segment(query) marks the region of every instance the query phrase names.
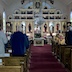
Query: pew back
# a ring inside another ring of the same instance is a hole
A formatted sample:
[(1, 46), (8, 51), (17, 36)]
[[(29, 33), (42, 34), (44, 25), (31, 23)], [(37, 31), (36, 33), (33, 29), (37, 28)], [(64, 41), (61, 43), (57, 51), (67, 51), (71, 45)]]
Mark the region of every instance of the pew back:
[(63, 64), (70, 70), (71, 70), (71, 50), (72, 46), (62, 45), (60, 45), (60, 50), (59, 54), (60, 52), (59, 56), (60, 54), (60, 59)]
[(4, 65), (7, 66), (20, 66), (21, 61), (22, 62), (26, 62), (26, 58), (24, 57), (8, 57), (10, 58), (7, 57), (5, 58), (3, 58)]
[(0, 72), (22, 72), (21, 67), (22, 66), (0, 66)]

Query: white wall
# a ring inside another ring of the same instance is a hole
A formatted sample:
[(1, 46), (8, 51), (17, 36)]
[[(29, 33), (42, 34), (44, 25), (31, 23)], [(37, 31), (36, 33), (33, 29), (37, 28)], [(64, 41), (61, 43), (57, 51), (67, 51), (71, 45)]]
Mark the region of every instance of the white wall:
[(0, 0), (0, 14), (3, 14), (3, 10), (4, 11), (6, 6), (5, 3)]
[(6, 7), (5, 11), (6, 9), (6, 15), (8, 16), (13, 14), (16, 9), (19, 9), (23, 7), (24, 9), (24, 5), (26, 5), (28, 2), (26, 0), (25, 4), (24, 4), (22, 5), (20, 1), (16, 1), (18, 2), (15, 2), (11, 5), (7, 7)]
[(72, 1), (68, 6), (67, 12), (68, 16), (68, 21), (70, 21), (70, 13), (72, 10)]
[(3, 2), (2, 4), (1, 0), (0, 1), (0, 12), (1, 16), (3, 12)]
[(0, 24), (4, 23), (3, 22), (3, 12), (5, 8), (5, 4), (0, 0)]
[[(14, 3), (7, 7), (6, 8), (6, 12), (7, 16), (10, 15), (12, 15), (15, 9), (18, 9), (25, 6), (28, 2), (29, 4), (29, 1), (28, 0), (26, 1), (25, 2), (22, 6), (21, 3), (22, 2), (18, 1), (14, 2)], [(57, 9), (61, 10), (64, 15), (66, 16), (67, 14), (67, 6), (65, 4), (58, 0), (54, 0), (54, 4), (53, 5), (49, 3), (51, 2), (48, 1), (48, 5), (49, 4), (55, 8), (56, 9)]]
[(53, 5), (49, 3), (49, 0), (48, 3), (56, 9), (62, 10), (60, 11), (65, 15), (67, 15), (67, 5), (63, 3), (59, 0), (54, 0), (54, 4)]

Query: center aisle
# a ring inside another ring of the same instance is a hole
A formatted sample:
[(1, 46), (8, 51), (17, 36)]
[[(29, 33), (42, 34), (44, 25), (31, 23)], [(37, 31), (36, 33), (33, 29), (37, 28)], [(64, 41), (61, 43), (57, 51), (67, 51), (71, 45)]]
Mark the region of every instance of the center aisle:
[(32, 61), (30, 63), (29, 72), (67, 72), (65, 68), (62, 66), (60, 62), (58, 62), (58, 61), (55, 57), (55, 55), (54, 57), (51, 50), (51, 46), (50, 45), (47, 45), (43, 46), (32, 46), (31, 49), (31, 57), (30, 61)]

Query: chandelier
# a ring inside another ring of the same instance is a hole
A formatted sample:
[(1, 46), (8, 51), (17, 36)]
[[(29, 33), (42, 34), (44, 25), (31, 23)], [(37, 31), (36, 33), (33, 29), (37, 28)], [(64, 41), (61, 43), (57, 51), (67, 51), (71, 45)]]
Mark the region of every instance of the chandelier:
[(39, 15), (37, 23), (38, 25), (42, 25), (45, 21), (42, 15), (42, 13), (41, 8), (39, 14)]
[[(41, 12), (42, 6), (40, 4), (40, 10), (39, 11), (38, 18), (36, 18), (37, 22), (38, 25), (42, 25), (45, 21), (42, 15), (42, 10)], [(50, 1), (51, 4), (54, 4), (54, 0), (47, 0)], [(21, 4), (23, 5), (25, 1), (26, 0), (21, 0)], [(42, 2), (43, 0), (40, 1)], [(35, 15), (34, 16), (35, 18)]]
[(38, 17), (34, 17), (34, 19), (35, 23), (39, 26), (41, 26), (45, 21), (42, 15), (42, 12), (39, 12)]
[(37, 15), (37, 17), (35, 17), (36, 15), (34, 12), (34, 17), (36, 22), (38, 26), (41, 26), (45, 21), (42, 15), (42, 5), (39, 5), (39, 11)]
[[(42, 5), (40, 5), (39, 10), (38, 18), (36, 19), (37, 21), (37, 25), (42, 25), (45, 21), (45, 20), (42, 15)], [(47, 0), (52, 4), (54, 4), (54, 0)], [(43, 2), (43, 0), (40, 1)], [(45, 4), (46, 2), (46, 0), (45, 0)], [(35, 16), (34, 15), (34, 17), (35, 17)]]

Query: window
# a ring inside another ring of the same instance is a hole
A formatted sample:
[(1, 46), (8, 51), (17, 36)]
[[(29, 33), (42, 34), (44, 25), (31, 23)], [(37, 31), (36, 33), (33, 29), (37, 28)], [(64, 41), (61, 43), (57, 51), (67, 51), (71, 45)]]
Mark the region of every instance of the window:
[(70, 13), (70, 22), (72, 22), (72, 10)]
[(3, 13), (3, 28), (5, 34), (6, 32), (6, 18), (5, 20), (6, 16), (5, 11)]

